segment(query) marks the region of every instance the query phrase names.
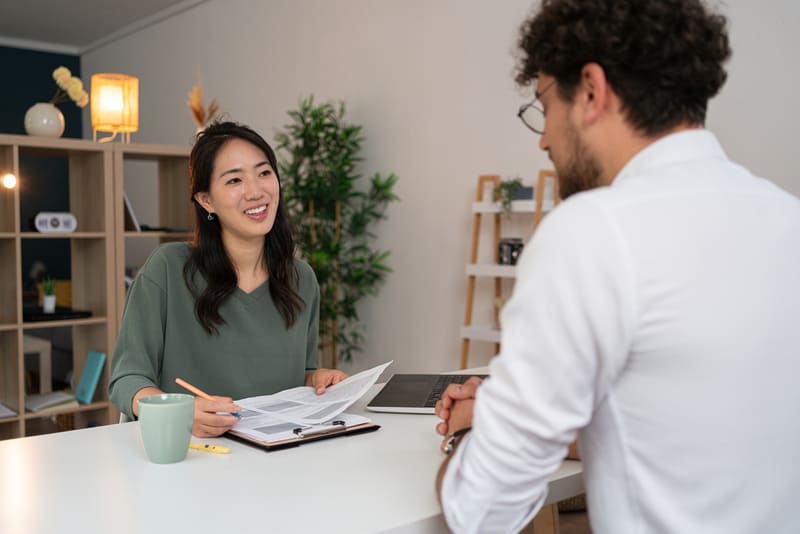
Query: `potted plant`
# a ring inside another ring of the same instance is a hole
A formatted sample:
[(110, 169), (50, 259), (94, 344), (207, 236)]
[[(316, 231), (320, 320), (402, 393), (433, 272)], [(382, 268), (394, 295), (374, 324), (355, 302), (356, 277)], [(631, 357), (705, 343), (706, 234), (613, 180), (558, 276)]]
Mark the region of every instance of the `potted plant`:
[(284, 202), (294, 225), (300, 254), (314, 268), (320, 287), (320, 352), (324, 366), (336, 367), (338, 360), (351, 361), (353, 351), (360, 350), (363, 339), (357, 306), (363, 297), (376, 294), (379, 285), (391, 270), (386, 263), (389, 252), (372, 247), (375, 223), (384, 218), (388, 204), (398, 199), (392, 190), (398, 178), (393, 174), (383, 177), (378, 173), (374, 174), (365, 186), (360, 185), (357, 164), (361, 161), (362, 127), (345, 121), (345, 106), (343, 102), (315, 104), (312, 96), (300, 102), (299, 109), (288, 112), (291, 120), (276, 136)]
[(43, 295), (43, 309), (44, 313), (54, 313), (56, 305), (55, 284), (55, 280), (51, 277), (47, 277), (42, 281)]
[(496, 202), (500, 202), (501, 209), (504, 215), (510, 216), (512, 208), (512, 201), (517, 199), (517, 193), (523, 189), (521, 178), (517, 177), (513, 179), (500, 181), (495, 187), (493, 191), (493, 200)]

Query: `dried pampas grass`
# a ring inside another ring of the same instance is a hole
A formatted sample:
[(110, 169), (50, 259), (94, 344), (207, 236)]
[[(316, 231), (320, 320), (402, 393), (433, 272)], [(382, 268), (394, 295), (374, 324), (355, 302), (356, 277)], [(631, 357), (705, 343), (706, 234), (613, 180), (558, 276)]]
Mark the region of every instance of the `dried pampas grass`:
[(208, 123), (212, 121), (219, 111), (219, 106), (216, 100), (213, 98), (206, 109), (203, 103), (203, 88), (199, 81), (188, 93), (189, 100), (187, 102), (193, 118), (199, 128), (204, 128)]

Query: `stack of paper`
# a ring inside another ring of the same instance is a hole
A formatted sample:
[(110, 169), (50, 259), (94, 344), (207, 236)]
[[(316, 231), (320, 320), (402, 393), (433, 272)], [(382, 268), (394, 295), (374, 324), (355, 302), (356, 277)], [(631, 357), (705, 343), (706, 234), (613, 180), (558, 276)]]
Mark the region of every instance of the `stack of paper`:
[(303, 386), (285, 390), (275, 394), (236, 400), (237, 404), (243, 408), (239, 420), (229, 433), (270, 449), (333, 436), (375, 430), (380, 428), (364, 416), (342, 413), (346, 409), (368, 391), (377, 380), (385, 368), (393, 362), (388, 362), (352, 376), (337, 384), (327, 387), (324, 394), (318, 396), (313, 387)]
[(64, 410), (64, 409), (79, 406), (78, 402), (73, 395), (64, 391), (56, 391), (48, 393), (42, 394), (27, 395), (25, 404), (28, 411), (34, 412), (42, 414), (47, 413)]
[(12, 417), (16, 416), (17, 414), (16, 412), (12, 410), (4, 404), (0, 402), (0, 419)]

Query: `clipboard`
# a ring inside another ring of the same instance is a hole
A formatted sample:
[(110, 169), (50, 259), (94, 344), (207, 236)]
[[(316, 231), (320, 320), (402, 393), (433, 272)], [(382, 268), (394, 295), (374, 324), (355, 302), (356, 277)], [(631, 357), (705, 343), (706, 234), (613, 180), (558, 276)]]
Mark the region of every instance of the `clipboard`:
[(236, 441), (259, 447), (267, 451), (272, 451), (295, 447), (308, 443), (339, 437), (367, 433), (376, 431), (382, 427), (364, 418), (359, 418), (365, 421), (350, 426), (346, 425), (347, 415), (342, 413), (344, 417), (335, 419), (328, 423), (322, 425), (296, 426), (291, 430), (292, 437), (285, 437), (281, 439), (262, 439), (250, 432), (244, 432), (231, 429), (224, 435)]

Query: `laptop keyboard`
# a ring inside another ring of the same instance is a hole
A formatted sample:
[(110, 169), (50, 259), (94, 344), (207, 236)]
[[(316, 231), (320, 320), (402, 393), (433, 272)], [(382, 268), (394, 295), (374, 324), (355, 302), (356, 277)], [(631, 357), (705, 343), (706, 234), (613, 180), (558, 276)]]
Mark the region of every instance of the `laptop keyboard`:
[(424, 405), (427, 408), (435, 407), (436, 402), (440, 399), (443, 392), (447, 387), (451, 383), (463, 384), (473, 375), (465, 374), (463, 375), (442, 375), (438, 377)]

